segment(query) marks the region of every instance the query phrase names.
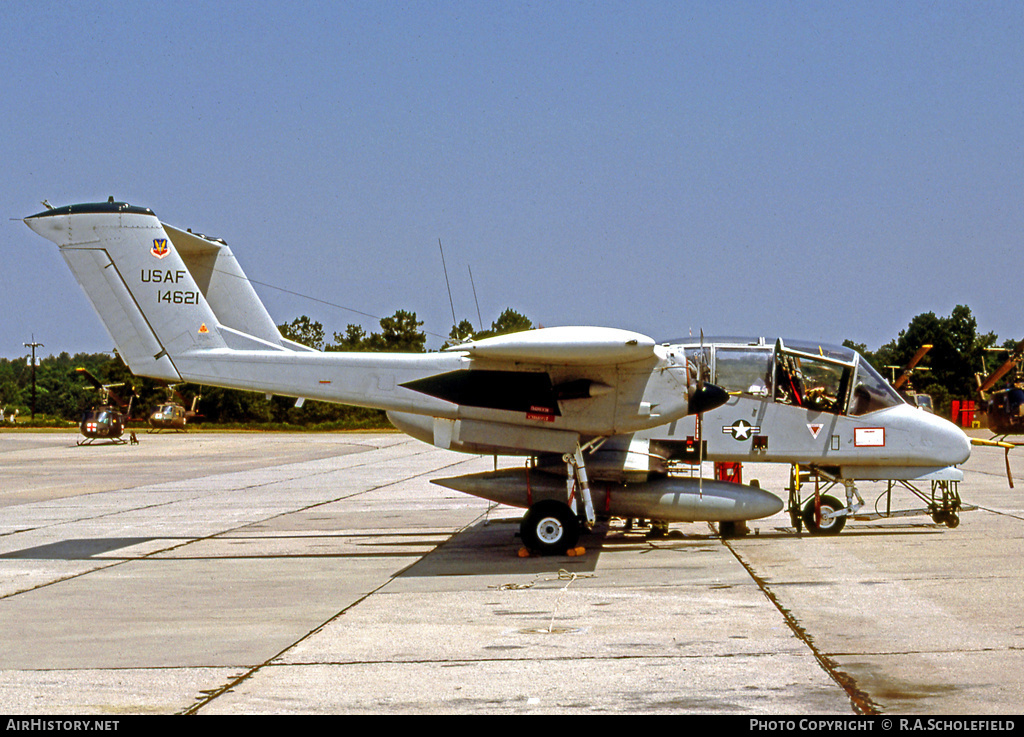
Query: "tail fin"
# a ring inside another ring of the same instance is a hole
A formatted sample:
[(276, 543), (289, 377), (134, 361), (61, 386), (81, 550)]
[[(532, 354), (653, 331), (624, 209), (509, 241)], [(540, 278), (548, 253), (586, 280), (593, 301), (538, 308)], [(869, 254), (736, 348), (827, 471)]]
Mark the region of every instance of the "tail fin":
[(220, 348), (293, 350), (297, 347), (284, 340), (225, 243), (163, 225), (150, 209), (112, 202), (77, 205), (47, 210), (24, 220), (32, 230), (55, 243), (108, 330), (121, 356), (133, 373), (173, 382), (183, 380), (174, 364), (175, 357), (203, 350)]
[(297, 350), (313, 350), (284, 339), (227, 244), (222, 239), (213, 239), (164, 224), (164, 229), (216, 317), (222, 335), (228, 347), (240, 349), (269, 348), (285, 348)]

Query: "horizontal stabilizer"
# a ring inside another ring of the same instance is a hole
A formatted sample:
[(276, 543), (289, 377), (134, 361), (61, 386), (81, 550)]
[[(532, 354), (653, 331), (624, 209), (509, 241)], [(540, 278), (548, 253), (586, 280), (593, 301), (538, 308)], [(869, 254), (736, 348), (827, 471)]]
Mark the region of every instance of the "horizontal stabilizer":
[(230, 348), (282, 347), (284, 342), (277, 328), (230, 249), (224, 241), (204, 237), (163, 224), (164, 229), (217, 318), (220, 325), (231, 329), (236, 337), (253, 338), (256, 342), (250, 345), (232, 345), (232, 337), (224, 336)]

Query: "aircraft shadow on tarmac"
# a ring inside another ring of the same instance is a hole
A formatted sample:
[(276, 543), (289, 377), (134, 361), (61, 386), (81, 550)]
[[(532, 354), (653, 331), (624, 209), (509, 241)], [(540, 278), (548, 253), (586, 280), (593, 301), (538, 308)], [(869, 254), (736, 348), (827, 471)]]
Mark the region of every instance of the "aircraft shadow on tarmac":
[(462, 531), (399, 574), (406, 577), (473, 575), (533, 574), (562, 568), (571, 572), (593, 572), (602, 553), (636, 552), (641, 555), (666, 550), (689, 554), (711, 551), (712, 546), (743, 539), (763, 539), (800, 541), (814, 541), (820, 544), (841, 543), (844, 538), (862, 537), (948, 534), (945, 526), (927, 522), (863, 523), (848, 527), (838, 536), (820, 536), (803, 533), (798, 535), (793, 528), (779, 527), (761, 530), (743, 538), (728, 538), (724, 540), (710, 525), (703, 534), (698, 526), (684, 533), (674, 529), (665, 537), (647, 538), (642, 530), (626, 531), (620, 526), (599, 525), (594, 531), (581, 537), (580, 542), (585, 551), (581, 556), (542, 556), (518, 557), (521, 544), (518, 534), (519, 518), (478, 523)]
[(69, 560), (85, 560), (108, 554), (114, 551), (149, 542), (156, 538), (141, 537), (137, 538), (101, 538), (69, 539), (0, 554), (1, 559)]
[[(601, 552), (635, 552), (642, 555), (660, 550), (672, 550), (689, 554), (700, 553), (724, 541), (710, 526), (706, 533), (674, 530), (664, 536), (649, 539), (642, 529), (628, 531), (619, 526), (602, 524), (580, 539), (583, 555), (518, 557), (522, 547), (518, 534), (519, 519), (500, 519), (475, 524), (436, 546), (437, 536), (420, 533), (395, 534), (302, 536), (306, 542), (325, 538), (366, 538), (366, 549), (354, 552), (311, 553), (310, 557), (422, 557), (398, 574), (409, 577), (537, 573), (558, 568), (576, 572), (594, 571)], [(0, 554), (0, 559), (41, 560), (86, 560), (112, 557), (117, 551), (163, 539), (154, 537), (117, 537), (68, 539)], [(943, 526), (928, 522), (864, 524), (846, 528), (840, 536), (797, 535), (792, 528), (779, 527), (759, 530), (758, 534), (736, 539), (810, 540), (827, 543), (853, 537), (887, 535), (936, 535), (948, 532)], [(175, 546), (192, 538), (168, 539)], [(284, 557), (303, 557), (303, 553), (293, 553)], [(222, 554), (202, 557), (225, 558)], [(140, 557), (126, 553), (125, 558)], [(265, 557), (282, 557), (275, 553)]]

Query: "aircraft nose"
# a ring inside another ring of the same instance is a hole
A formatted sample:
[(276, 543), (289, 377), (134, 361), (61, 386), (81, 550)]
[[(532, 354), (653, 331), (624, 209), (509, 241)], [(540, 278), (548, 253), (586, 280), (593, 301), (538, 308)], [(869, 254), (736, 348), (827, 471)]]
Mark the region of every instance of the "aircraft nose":
[(956, 465), (966, 462), (971, 454), (971, 444), (969, 438), (960, 427), (949, 421), (933, 415), (926, 414), (931, 423), (930, 434), (931, 446), (944, 464), (949, 465)]
[(960, 458), (955, 463), (964, 463), (970, 458), (972, 445), (969, 437), (959, 428), (955, 428), (958, 432), (952, 443), (955, 449), (956, 458)]
[(884, 454), (892, 463), (898, 460), (913, 466), (942, 467), (959, 465), (968, 460), (971, 454), (971, 442), (961, 428), (946, 419), (906, 404), (889, 408), (878, 415), (879, 419), (886, 418), (882, 423), (886, 429)]

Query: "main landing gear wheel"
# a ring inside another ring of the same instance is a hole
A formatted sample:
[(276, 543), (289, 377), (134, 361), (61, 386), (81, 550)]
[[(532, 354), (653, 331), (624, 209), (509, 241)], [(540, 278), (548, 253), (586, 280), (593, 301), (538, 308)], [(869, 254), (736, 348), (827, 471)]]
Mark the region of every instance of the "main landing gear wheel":
[(813, 535), (838, 535), (845, 525), (847, 519), (845, 515), (826, 519), (826, 514), (844, 509), (845, 505), (832, 496), (822, 495), (819, 502), (820, 517), (816, 512), (814, 499), (809, 500), (803, 509), (802, 520), (808, 531)]
[(554, 500), (544, 500), (533, 505), (524, 516), (520, 528), (521, 540), (526, 548), (539, 554), (550, 555), (564, 554), (571, 548), (575, 547), (580, 535), (580, 523), (575, 514), (567, 504)]

